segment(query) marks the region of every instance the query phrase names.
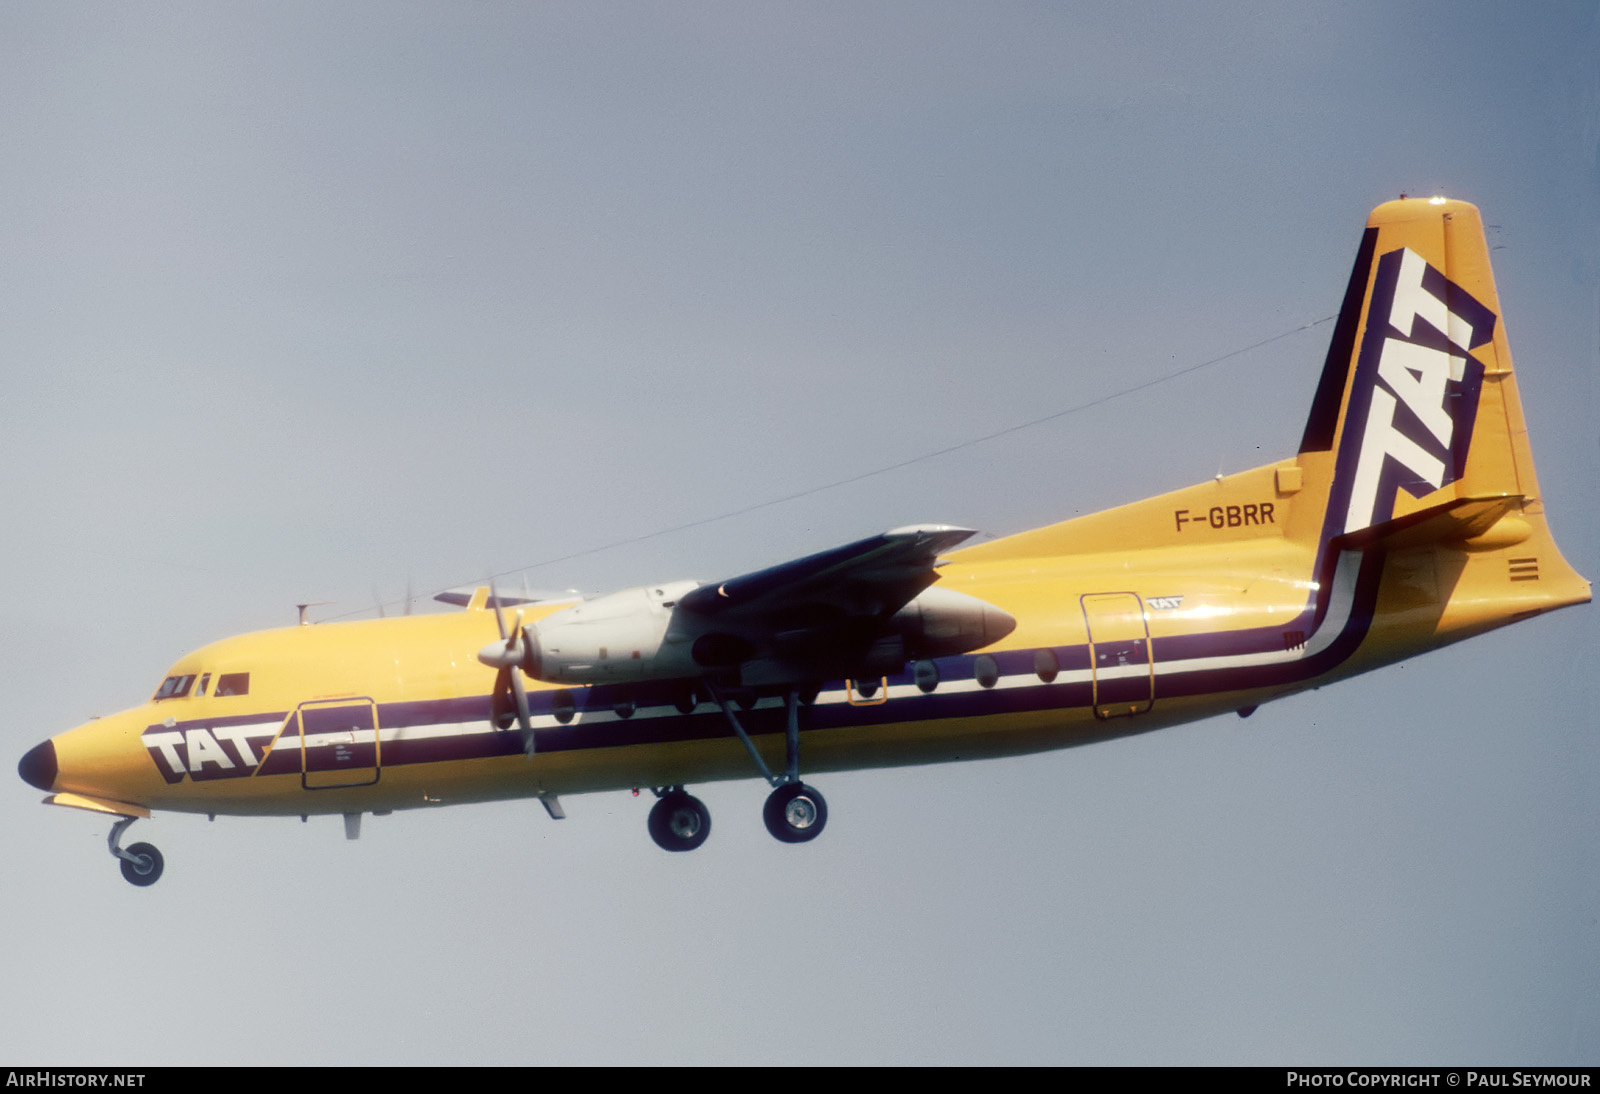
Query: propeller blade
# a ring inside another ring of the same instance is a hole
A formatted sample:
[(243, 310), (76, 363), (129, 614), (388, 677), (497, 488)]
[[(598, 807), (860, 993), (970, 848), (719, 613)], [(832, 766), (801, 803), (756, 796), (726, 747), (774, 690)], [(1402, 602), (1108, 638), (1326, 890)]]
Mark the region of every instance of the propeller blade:
[(508, 638), (497, 590), (492, 578), (489, 585), (490, 593), (490, 605), (493, 607), (499, 636), (503, 642)]
[(536, 752), (536, 741), (530, 718), (527, 696), (520, 670), (514, 667), (507, 670), (512, 690), (515, 698), (518, 718), (523, 737), (525, 757), (531, 759)]
[[(500, 695), (502, 687), (509, 687), (513, 697), (517, 719), (523, 740), (525, 757), (530, 758), (535, 754), (536, 745), (522, 673), (518, 665), (524, 654), (523, 611), (517, 610), (512, 637), (508, 634), (496, 589), (491, 579), (490, 599), (493, 606), (500, 640), (479, 651), (478, 657), (481, 662), (499, 668), (496, 683), (496, 696)], [(495, 723), (498, 728), (498, 716), (496, 712)]]

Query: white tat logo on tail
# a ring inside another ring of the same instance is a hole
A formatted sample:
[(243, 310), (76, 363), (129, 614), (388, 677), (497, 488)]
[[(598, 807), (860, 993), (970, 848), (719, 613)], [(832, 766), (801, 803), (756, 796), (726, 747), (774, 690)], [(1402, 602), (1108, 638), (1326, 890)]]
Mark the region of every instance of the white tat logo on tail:
[(1417, 498), (1459, 479), (1464, 469), (1484, 368), (1469, 352), (1489, 340), (1496, 316), (1409, 248), (1389, 252), (1380, 261), (1349, 410), (1351, 422), (1364, 421), (1361, 431), (1342, 445), (1341, 472), (1348, 471), (1349, 454), (1354, 447), (1354, 471), (1348, 477), (1349, 496), (1341, 532), (1356, 531), (1391, 518), (1396, 489), (1403, 488)]

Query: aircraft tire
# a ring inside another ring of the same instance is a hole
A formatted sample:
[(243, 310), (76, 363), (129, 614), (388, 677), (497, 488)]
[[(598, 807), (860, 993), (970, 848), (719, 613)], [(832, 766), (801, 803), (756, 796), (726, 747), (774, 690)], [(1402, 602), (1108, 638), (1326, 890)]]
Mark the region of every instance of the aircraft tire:
[(648, 820), (648, 828), (652, 838), (661, 848), (670, 852), (690, 851), (702, 845), (708, 837), (711, 829), (711, 820), (708, 809), (699, 799), (681, 791), (674, 791), (663, 796), (651, 809)]
[(142, 887), (154, 884), (162, 875), (164, 868), (164, 858), (154, 845), (140, 842), (131, 845), (124, 850), (140, 861), (131, 861), (125, 858), (119, 858), (122, 874), (127, 881), (134, 885)]
[(826, 802), (822, 795), (813, 788), (803, 783), (791, 783), (778, 788), (769, 795), (763, 808), (763, 818), (769, 832), (781, 842), (792, 843), (808, 842), (820, 835), (826, 824), (828, 814)]

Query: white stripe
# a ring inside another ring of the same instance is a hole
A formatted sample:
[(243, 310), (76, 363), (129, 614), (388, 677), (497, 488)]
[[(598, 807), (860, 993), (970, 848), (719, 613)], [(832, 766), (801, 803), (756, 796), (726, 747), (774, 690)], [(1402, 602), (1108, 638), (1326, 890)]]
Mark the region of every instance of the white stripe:
[[(1360, 552), (1347, 551), (1340, 554), (1331, 584), (1329, 606), (1321, 624), (1301, 648), (1155, 662), (1154, 673), (1165, 676), (1222, 669), (1295, 663), (1326, 650), (1343, 631), (1353, 613)], [(432, 740), (520, 732), (515, 723), (505, 731), (497, 729), (484, 719), (382, 729), (378, 738), (383, 742)], [(1034, 673), (1003, 676), (993, 688), (984, 688), (976, 679), (940, 680), (936, 692), (946, 695), (1036, 687), (1042, 683)], [(625, 721), (611, 709), (577, 713), (565, 724), (549, 714), (530, 715), (530, 725), (536, 730)], [(838, 688), (820, 692), (811, 706), (878, 705), (869, 701), (851, 703), (846, 689)], [(1119, 666), (1101, 672), (1099, 680), (1138, 679), (1151, 670), (1146, 664)], [(1049, 685), (1092, 683), (1096, 677), (1092, 669), (1061, 670)], [(645, 720), (682, 714), (673, 704), (639, 707), (632, 717)], [(921, 697), (926, 694), (914, 683), (889, 685), (885, 690), (889, 700)], [(349, 742), (349, 731), (310, 735), (307, 748)], [(786, 701), (779, 695), (760, 698), (753, 709), (782, 709)], [(702, 714), (717, 710), (715, 705), (703, 702), (695, 709)], [(280, 722), (260, 723), (275, 732)], [(370, 743), (371, 730), (356, 740)]]
[(1220, 669), (1293, 663), (1321, 653), (1343, 632), (1353, 612), (1356, 580), (1359, 572), (1360, 552), (1346, 551), (1340, 554), (1333, 579), (1328, 609), (1321, 624), (1302, 647), (1291, 650), (1269, 650), (1246, 654), (1226, 655), (1157, 662), (1155, 671), (1160, 675), (1175, 674)]

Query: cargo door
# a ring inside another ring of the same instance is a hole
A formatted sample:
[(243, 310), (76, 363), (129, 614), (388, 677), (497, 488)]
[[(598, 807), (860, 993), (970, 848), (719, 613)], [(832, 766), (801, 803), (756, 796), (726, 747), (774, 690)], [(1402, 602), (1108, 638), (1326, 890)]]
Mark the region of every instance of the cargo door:
[(308, 790), (369, 785), (377, 782), (380, 774), (381, 752), (376, 704), (366, 697), (304, 702), (296, 711), (300, 732), (303, 786)]

